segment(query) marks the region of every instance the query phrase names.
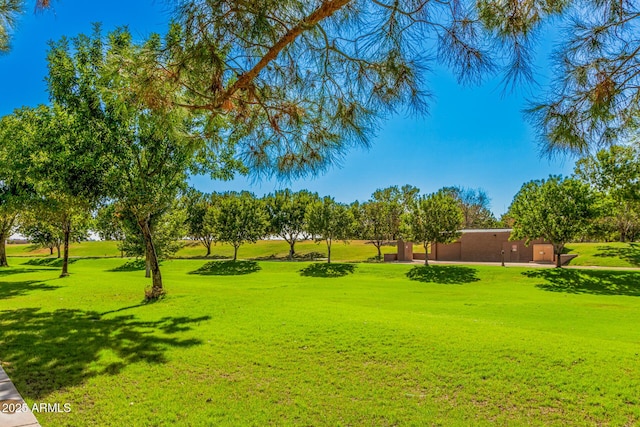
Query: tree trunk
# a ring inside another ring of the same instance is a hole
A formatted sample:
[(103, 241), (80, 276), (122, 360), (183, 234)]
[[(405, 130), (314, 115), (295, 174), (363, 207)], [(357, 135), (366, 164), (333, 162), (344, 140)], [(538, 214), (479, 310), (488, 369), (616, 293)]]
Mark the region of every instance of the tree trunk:
[(382, 259), (381, 248), (381, 244), (377, 244), (379, 245), (376, 245), (378, 255), (377, 253), (377, 259), (380, 260)]
[(61, 253), (60, 246), (61, 246), (58, 242), (56, 245), (57, 255), (58, 260), (60, 257), (61, 259)]
[(150, 262), (149, 257), (145, 249), (145, 278), (151, 278), (151, 266)]
[(620, 228), (620, 242), (626, 242), (627, 238), (626, 233), (626, 226), (625, 228), (624, 226)]
[(9, 266), (7, 261), (6, 252), (6, 236), (4, 232), (0, 234), (0, 267), (7, 267)]
[(150, 292), (146, 296), (147, 299), (155, 300), (161, 297), (165, 293), (163, 287), (162, 278), (155, 248), (153, 243), (152, 234), (149, 225), (149, 218), (144, 218), (138, 222), (144, 238), (148, 262), (152, 278), (152, 287)]
[(289, 254), (289, 259), (292, 260), (295, 254), (295, 250), (294, 247), (296, 243), (294, 239), (293, 241), (289, 243), (290, 247)]
[(425, 266), (428, 266), (428, 244), (424, 244), (425, 254)]
[(69, 245), (70, 236), (71, 228), (71, 222), (69, 219), (65, 221), (64, 230), (64, 252), (62, 270), (60, 277), (64, 277), (69, 276), (68, 269)]
[(48, 247), (50, 250), (50, 255), (53, 255), (53, 249), (54, 249), (53, 245)]
[(329, 240), (327, 240), (327, 244), (328, 254), (327, 263), (330, 263), (331, 261), (331, 241)]
[(562, 268), (560, 255), (562, 251), (562, 249), (560, 248), (556, 248), (554, 245), (554, 250), (556, 254), (556, 263), (555, 267), (558, 268)]
[(235, 262), (237, 259), (237, 255), (239, 246), (234, 245), (234, 254), (233, 261)]
[(207, 252), (206, 253), (205, 257), (209, 257), (211, 253), (211, 244), (209, 243), (207, 244), (205, 244)]

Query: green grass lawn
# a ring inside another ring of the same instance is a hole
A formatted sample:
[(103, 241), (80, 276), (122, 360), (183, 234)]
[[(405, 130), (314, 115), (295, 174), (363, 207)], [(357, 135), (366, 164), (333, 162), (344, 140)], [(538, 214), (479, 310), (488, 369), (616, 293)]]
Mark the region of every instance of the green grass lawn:
[[(86, 241), (78, 243), (72, 243), (70, 246), (70, 256), (75, 257), (119, 257), (120, 253), (117, 248), (117, 242), (111, 241)], [(6, 248), (8, 256), (20, 256), (40, 257), (49, 256), (50, 252), (49, 248), (43, 248), (30, 244), (7, 244)], [(54, 257), (57, 253), (54, 248), (53, 255)]]
[(613, 242), (609, 243), (572, 243), (567, 245), (567, 250), (571, 253), (576, 253), (580, 255), (571, 261), (570, 265), (583, 266), (625, 267), (640, 267), (640, 244), (636, 243), (630, 243)]
[[(247, 244), (240, 247), (238, 256), (242, 259), (284, 259), (288, 256), (289, 246), (284, 240), (266, 240), (251, 244)], [(338, 261), (367, 261), (377, 255), (377, 250), (373, 245), (364, 241), (351, 241), (346, 244), (339, 241), (332, 244), (332, 259)], [(86, 241), (70, 245), (70, 256), (75, 257), (119, 257), (120, 253), (117, 248), (117, 242), (111, 241)], [(8, 256), (49, 256), (49, 249), (39, 248), (30, 244), (11, 244), (7, 246)], [(296, 254), (303, 258), (313, 255), (320, 257), (326, 257), (327, 252), (325, 243), (316, 243), (310, 241), (296, 243)], [(205, 256), (206, 250), (200, 243), (193, 241), (185, 241), (185, 246), (175, 254), (175, 258), (200, 258)], [(212, 259), (221, 258), (233, 258), (233, 247), (227, 244), (220, 243), (212, 247), (211, 255)], [(397, 246), (389, 244), (382, 247), (382, 253), (397, 253)], [(415, 252), (425, 252), (422, 247), (416, 245)], [(54, 249), (54, 257), (56, 253)]]
[[(567, 245), (567, 252), (580, 255), (569, 263), (573, 266), (634, 267), (640, 267), (640, 244), (632, 243), (572, 243)], [(284, 259), (288, 256), (288, 246), (286, 242), (279, 240), (270, 240), (241, 246), (238, 255), (240, 259), (261, 260)], [(350, 262), (372, 261), (377, 252), (373, 245), (364, 241), (352, 241), (347, 244), (340, 242), (335, 242), (332, 247), (332, 257), (333, 261)], [(70, 253), (72, 257), (120, 257), (117, 247), (117, 243), (112, 241), (90, 241), (71, 244)], [(318, 257), (326, 257), (326, 246), (323, 242), (318, 244), (310, 241), (296, 243), (296, 249), (299, 260), (310, 259), (312, 255)], [(48, 256), (50, 250), (35, 247), (29, 244), (7, 245), (7, 253), (11, 256)], [(206, 253), (205, 248), (197, 242), (191, 241), (186, 241), (185, 246), (176, 253), (175, 258), (203, 258)], [(218, 244), (212, 247), (211, 259), (221, 259), (233, 257), (233, 247), (226, 244)], [(396, 253), (396, 245), (389, 244), (382, 247), (382, 253)], [(424, 252), (423, 248), (419, 245), (414, 245), (414, 252)]]
[(188, 260), (165, 261), (162, 266), (169, 297), (155, 304), (141, 304), (146, 278), (123, 259), (79, 259), (70, 266), (71, 277), (58, 279), (59, 271), (35, 259), (11, 258), (12, 268), (0, 270), (0, 361), (28, 403), (71, 403), (71, 413), (35, 413), (44, 426), (306, 425), (634, 425), (640, 422), (640, 272), (504, 268), (484, 266), (423, 266), (402, 264), (326, 264), (277, 262)]

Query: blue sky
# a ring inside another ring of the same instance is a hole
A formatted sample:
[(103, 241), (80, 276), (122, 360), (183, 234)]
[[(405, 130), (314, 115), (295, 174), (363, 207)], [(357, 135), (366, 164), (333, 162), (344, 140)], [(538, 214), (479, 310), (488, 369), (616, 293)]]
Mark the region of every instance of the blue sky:
[[(525, 106), (525, 92), (503, 95), (497, 78), (479, 86), (461, 87), (446, 70), (435, 67), (429, 79), (429, 88), (435, 94), (427, 117), (408, 117), (402, 114), (389, 118), (383, 125), (368, 150), (358, 149), (349, 152), (339, 166), (335, 166), (320, 176), (289, 182), (240, 178), (230, 182), (213, 182), (203, 177), (192, 178), (192, 184), (203, 191), (248, 190), (260, 195), (287, 187), (296, 190), (306, 188), (324, 195), (330, 195), (342, 202), (368, 199), (374, 190), (392, 185), (412, 184), (425, 193), (433, 192), (444, 186), (459, 186), (484, 189), (492, 200), (491, 208), (497, 216), (506, 211), (514, 196), (524, 182), (534, 179), (546, 178), (549, 174), (571, 174), (575, 159), (566, 158), (551, 159), (540, 157), (534, 130), (524, 120), (521, 111)], [(0, 115), (8, 114), (15, 108), (48, 102), (45, 83), (47, 41), (91, 31), (91, 22), (102, 22), (106, 31), (126, 24), (135, 36), (142, 38), (151, 32), (164, 32), (169, 16), (167, 2), (150, 0), (97, 2), (74, 0), (56, 0), (53, 11), (33, 14), (34, 1), (27, 1), (27, 11), (20, 19), (10, 53), (0, 56), (0, 80), (2, 87)], [(540, 71), (547, 69), (548, 48), (543, 44), (538, 54)]]

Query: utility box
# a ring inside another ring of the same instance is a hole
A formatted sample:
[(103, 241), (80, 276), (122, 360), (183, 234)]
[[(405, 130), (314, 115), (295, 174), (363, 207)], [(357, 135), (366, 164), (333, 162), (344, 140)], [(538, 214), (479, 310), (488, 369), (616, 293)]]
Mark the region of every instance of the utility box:
[(413, 243), (409, 242), (405, 242), (401, 239), (398, 239), (397, 244), (398, 249), (398, 253), (397, 260), (400, 261), (408, 261), (413, 262)]

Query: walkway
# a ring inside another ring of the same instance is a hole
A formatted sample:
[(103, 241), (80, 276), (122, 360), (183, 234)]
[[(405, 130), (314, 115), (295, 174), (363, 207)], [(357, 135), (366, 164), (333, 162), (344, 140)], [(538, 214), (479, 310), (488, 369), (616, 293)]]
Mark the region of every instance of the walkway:
[[(1, 366), (0, 369), (0, 426), (5, 427), (41, 427), (34, 415), (28, 408), (23, 399)], [(25, 407), (26, 411), (21, 410), (14, 412), (8, 412), (13, 411), (17, 408)]]
[[(563, 269), (590, 270), (599, 270), (622, 271), (640, 271), (640, 267), (621, 267), (599, 266), (587, 266), (569, 265), (571, 264), (562, 266)], [(456, 261), (439, 261), (429, 260), (429, 265), (467, 265), (490, 266), (501, 266), (501, 262), (478, 262)], [(555, 268), (555, 264), (551, 263), (528, 263), (506, 262), (504, 267), (533, 268)], [(411, 262), (406, 262), (390, 261), (397, 263), (406, 263), (411, 264), (424, 265), (424, 260), (414, 260)]]

